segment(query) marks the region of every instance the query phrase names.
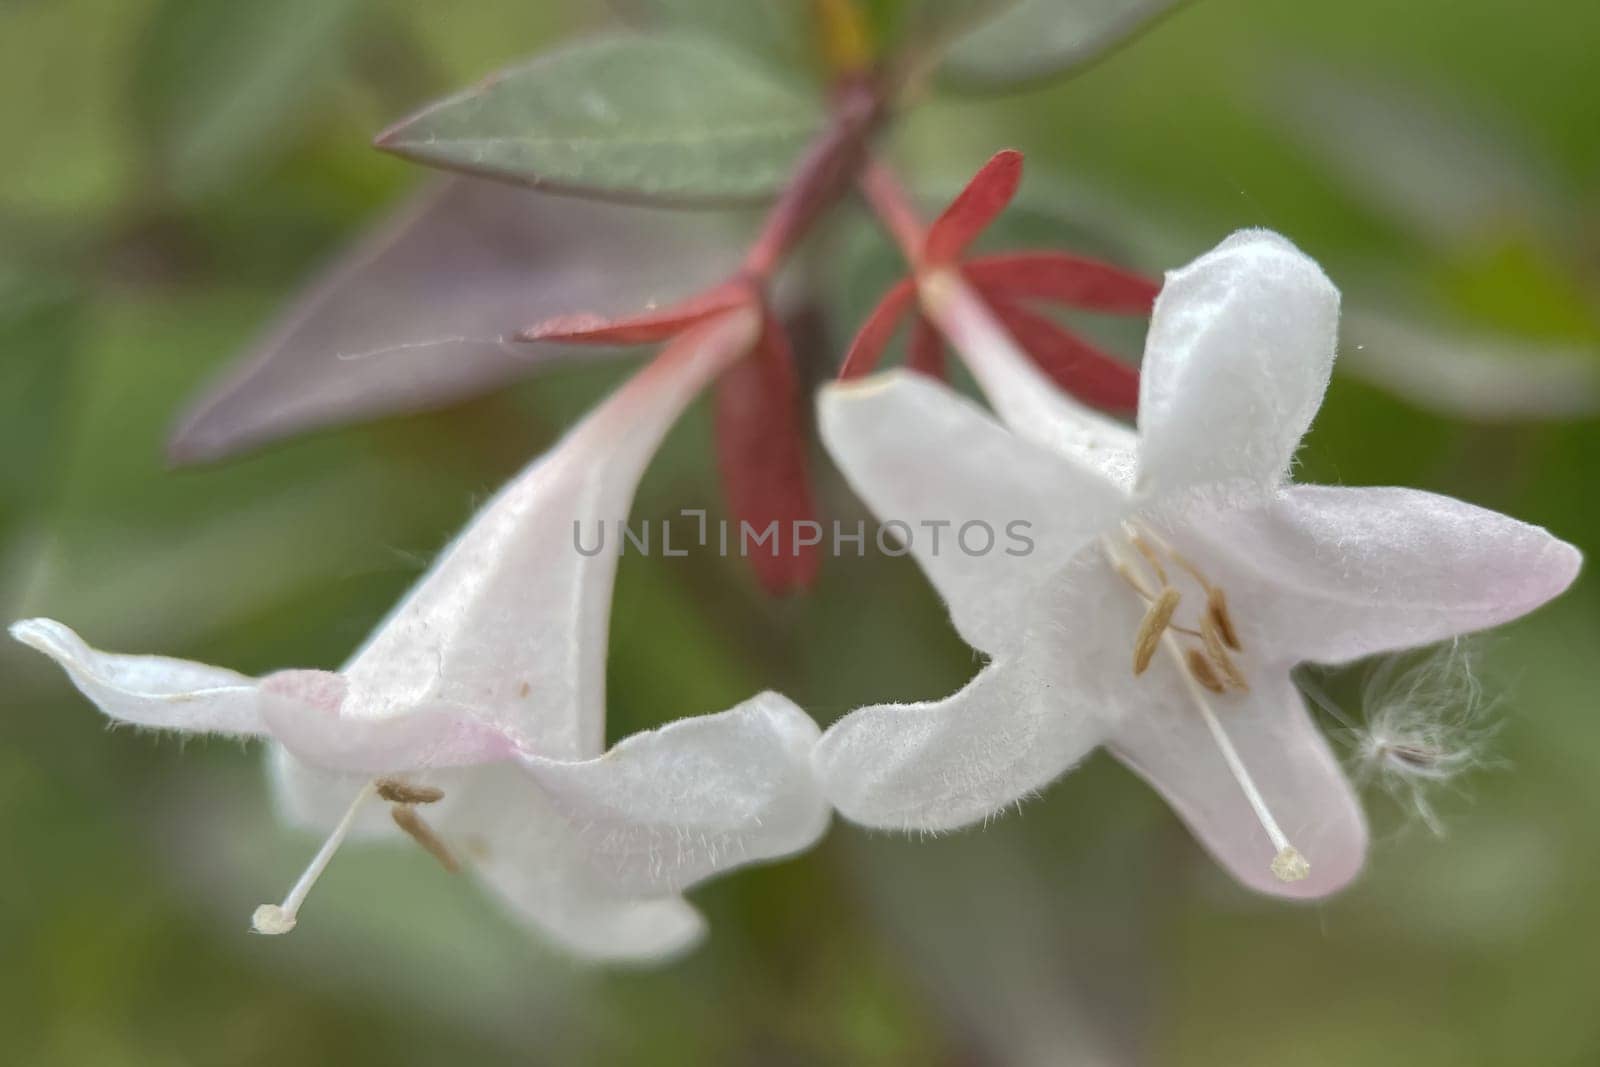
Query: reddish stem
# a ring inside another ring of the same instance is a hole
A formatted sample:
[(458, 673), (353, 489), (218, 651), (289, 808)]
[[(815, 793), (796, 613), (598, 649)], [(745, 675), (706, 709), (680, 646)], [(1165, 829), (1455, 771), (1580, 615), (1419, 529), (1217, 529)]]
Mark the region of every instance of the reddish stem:
[(921, 267), (922, 251), (925, 240), (925, 228), (906, 191), (896, 175), (883, 163), (873, 160), (867, 166), (859, 182), (859, 187), (914, 269)]
[(809, 146), (743, 262), (745, 272), (764, 283), (776, 267), (822, 213), (848, 191), (867, 157), (868, 142), (883, 115), (882, 96), (875, 84), (862, 76), (843, 82), (837, 90), (829, 127)]

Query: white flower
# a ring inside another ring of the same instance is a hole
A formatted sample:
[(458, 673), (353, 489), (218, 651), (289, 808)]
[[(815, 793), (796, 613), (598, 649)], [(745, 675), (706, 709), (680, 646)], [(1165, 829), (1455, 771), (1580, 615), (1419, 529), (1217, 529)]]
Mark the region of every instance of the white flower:
[(902, 373), (827, 387), (820, 402), (823, 439), (854, 488), (884, 520), (1031, 524), (1032, 552), (969, 555), (956, 544), (913, 537), (912, 551), (945, 600), (962, 637), (993, 659), (966, 688), (941, 702), (861, 708), (828, 730), (816, 751), (824, 787), (841, 813), (867, 825), (930, 831), (984, 820), (1052, 780), (1101, 743), (1162, 793), (1212, 854), (1245, 884), (1265, 892), (1310, 898), (1340, 889), (1361, 869), (1368, 835), (1360, 805), (1289, 677), (1297, 661), (1336, 662), (1438, 640), (1519, 617), (1565, 589), (1579, 569), (1579, 553), (1542, 530), (1453, 499), (1406, 489), (1289, 485), (1291, 457), (1320, 404), (1334, 355), (1339, 294), (1316, 265), (1279, 235), (1242, 231), (1188, 267), (1169, 274), (1153, 315), (1143, 367), (1137, 433), (1082, 407), (1044, 381), (953, 271), (923, 279), (924, 308), (961, 352), (1007, 427), (942, 385)]
[[(681, 950), (700, 935), (704, 921), (676, 892), (720, 870), (804, 848), (824, 830), (828, 813), (811, 776), (809, 756), (818, 731), (810, 719), (782, 696), (765, 692), (722, 714), (678, 721), (604, 749), (604, 672), (615, 553), (583, 554), (572, 543), (574, 524), (624, 518), (640, 475), (668, 429), (706, 382), (752, 349), (759, 321), (756, 311), (741, 307), (689, 330), (496, 496), (341, 671), (293, 670), (252, 679), (225, 669), (159, 657), (98, 653), (62, 624), (38, 618), (13, 625), (12, 635), (55, 659), (84, 693), (116, 721), (154, 728), (269, 738), (281, 805), (295, 823), (331, 831), (327, 843), (282, 905), (263, 905), (254, 924), (264, 934), (290, 930), (305, 895), (348, 831), (401, 828), (448, 865), (467, 864), (517, 915), (572, 952), (595, 958), (650, 958)], [(373, 798), (390, 802), (392, 822)]]

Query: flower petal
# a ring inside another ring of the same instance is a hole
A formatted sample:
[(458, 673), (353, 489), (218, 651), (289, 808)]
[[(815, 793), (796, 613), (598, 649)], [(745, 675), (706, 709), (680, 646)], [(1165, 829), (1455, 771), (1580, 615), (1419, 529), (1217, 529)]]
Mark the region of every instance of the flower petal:
[(1098, 720), (1065, 707), (1066, 696), (1033, 671), (1024, 657), (992, 662), (959, 692), (941, 701), (869, 706), (852, 712), (830, 728), (816, 747), (815, 763), (825, 794), (844, 817), (870, 827), (921, 832), (950, 830), (976, 823), (996, 814), (1058, 777), (1089, 752), (1103, 738)]
[(732, 867), (791, 854), (811, 845), (826, 828), (829, 812), (811, 772), (811, 753), (819, 733), (813, 721), (785, 697), (765, 692), (724, 713), (685, 719), (628, 738), (598, 759), (572, 763), (525, 756), (522, 764), (548, 794), (554, 807), (574, 825), (580, 848), (605, 882), (629, 893), (654, 894), (677, 891)]
[(913, 555), (948, 604), (957, 630), (972, 646), (995, 654), (1017, 645), (1017, 606), (1083, 545), (1122, 514), (1121, 492), (1094, 474), (1007, 431), (973, 403), (922, 374), (895, 370), (858, 383), (824, 385), (819, 398), (820, 429), (824, 442), (851, 485), (883, 523), (899, 523)]
[(257, 737), (267, 731), (258, 709), (257, 681), (232, 671), (193, 662), (158, 656), (113, 654), (92, 649), (73, 630), (54, 620), (37, 618), (16, 622), (10, 628), (11, 637), (53, 658), (66, 672), (76, 687), (108, 716), (119, 721), (151, 728)]
[(1286, 659), (1340, 662), (1388, 650), (1418, 646), (1507, 622), (1531, 611), (1566, 589), (1580, 570), (1581, 553), (1542, 529), (1452, 498), (1410, 489), (1292, 486), (1258, 509), (1194, 514), (1189, 521), (1203, 534), (1205, 565), (1231, 598), (1246, 647), (1267, 648)]
[(443, 773), (434, 781), (445, 790), (445, 799), (427, 809), (430, 825), (464, 858), (477, 878), (520, 920), (566, 951), (583, 958), (605, 961), (647, 961), (679, 954), (703, 937), (706, 925), (696, 910), (679, 896), (641, 898), (626, 894), (596, 874), (587, 860), (576, 832), (535, 780), (522, 767), (509, 763)]
[(402, 770), (463, 766), (509, 759), (516, 746), (502, 731), (482, 720), (476, 708), (438, 703), (411, 704), (382, 715), (349, 714), (356, 705), (347, 700), (349, 684), (339, 673), (295, 669), (270, 675), (261, 680), (260, 714), (274, 738), (300, 760), (324, 770), (373, 774)]
[(1262, 828), (1169, 658), (1160, 654), (1147, 673), (1128, 684), (1142, 688), (1143, 697), (1126, 708), (1107, 743), (1112, 751), (1163, 795), (1213, 857), (1247, 887), (1273, 895), (1302, 898), (1322, 897), (1343, 887), (1359, 873), (1364, 861), (1368, 837), (1364, 814), (1340, 766), (1307, 711), (1284, 665), (1252, 672), (1249, 694), (1211, 697), (1216, 716), (1282, 830), (1310, 865), (1308, 878), (1283, 883), (1270, 871), (1277, 850)]
[(553, 758), (583, 758), (599, 754), (603, 746), (605, 659), (611, 592), (617, 561), (616, 551), (580, 552), (578, 537), (589, 543), (598, 522), (611, 526), (626, 519), (637, 482), (664, 435), (696, 393), (755, 342), (759, 316), (745, 308), (690, 329), (507, 486), (477, 516), (343, 672), (349, 683), (342, 715), (353, 719), (377, 717), (420, 706), (471, 707), (488, 724), (512, 735), (525, 748)]
[(1264, 230), (1240, 231), (1188, 266), (1169, 273), (1153, 313), (1142, 370), (1138, 422), (1142, 437), (1139, 483), (1144, 492), (1165, 492), (1197, 484), (1241, 480), (1261, 485), (1278, 485), (1285, 477), (1293, 454), (1322, 401), (1334, 357), (1339, 313), (1339, 293), (1316, 263), (1282, 237)]

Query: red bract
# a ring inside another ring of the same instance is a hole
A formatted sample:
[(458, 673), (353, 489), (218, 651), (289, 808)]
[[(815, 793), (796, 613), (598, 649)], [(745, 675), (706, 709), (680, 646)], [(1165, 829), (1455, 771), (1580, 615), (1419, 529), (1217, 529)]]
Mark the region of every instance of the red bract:
[(762, 332), (752, 352), (724, 373), (715, 392), (715, 435), (719, 469), (733, 525), (725, 542), (733, 552), (745, 549), (762, 587), (775, 595), (804, 589), (814, 581), (820, 564), (816, 543), (802, 543), (797, 527), (815, 523), (816, 514), (807, 461), (807, 446), (796, 370), (787, 335), (763, 298), (759, 284), (742, 275), (671, 306), (617, 319), (587, 314), (562, 315), (542, 321), (516, 335), (518, 340), (623, 345), (664, 341), (714, 317), (742, 307), (757, 307), (762, 315)]
[(813, 583), (820, 565), (816, 540), (802, 540), (799, 527), (808, 523), (820, 539), (810, 482), (804, 426), (800, 414), (800, 391), (789, 341), (780, 324), (768, 314), (755, 351), (724, 374), (717, 387), (715, 429), (719, 467), (730, 512), (742, 526), (729, 539), (738, 538), (764, 588), (773, 595), (800, 590)]
[[(1062, 388), (1093, 406), (1120, 412), (1132, 411), (1137, 404), (1138, 372), (1031, 307), (1037, 302), (1114, 315), (1150, 315), (1159, 287), (1155, 281), (1107, 263), (1063, 252), (1033, 251), (962, 259), (963, 253), (1012, 200), (1020, 182), (1022, 158), (1016, 151), (1001, 151), (988, 162), (922, 236), (908, 237), (906, 231), (915, 225), (897, 218), (902, 244), (916, 244), (907, 250), (918, 276), (942, 270), (958, 270), (989, 305), (1020, 347)], [(839, 373), (841, 380), (870, 374), (913, 305), (917, 282), (909, 277), (898, 282), (873, 309), (853, 341)], [(912, 369), (938, 377), (945, 377), (943, 338), (919, 311), (914, 318), (906, 363)]]

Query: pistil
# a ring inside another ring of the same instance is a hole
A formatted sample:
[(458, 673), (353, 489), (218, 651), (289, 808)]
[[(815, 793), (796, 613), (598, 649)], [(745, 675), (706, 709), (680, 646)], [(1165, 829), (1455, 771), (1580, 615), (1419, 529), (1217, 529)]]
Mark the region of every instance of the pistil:
[(364, 803), (378, 791), (378, 782), (370, 781), (363, 786), (303, 873), (280, 904), (264, 904), (255, 909), (252, 918), (252, 929), (257, 933), (265, 935), (279, 935), (288, 933), (295, 928), (299, 909), (343, 842)]
[(395, 824), (452, 873), (459, 869), (458, 863), (446, 845), (417, 813), (415, 806), (437, 802), (444, 797), (444, 792), (436, 787), (415, 784), (391, 777), (381, 777), (365, 783), (300, 877), (280, 904), (262, 904), (253, 912), (252, 931), (265, 935), (281, 935), (295, 929), (299, 909), (343, 843), (363, 805), (374, 796), (390, 803), (392, 818)]

